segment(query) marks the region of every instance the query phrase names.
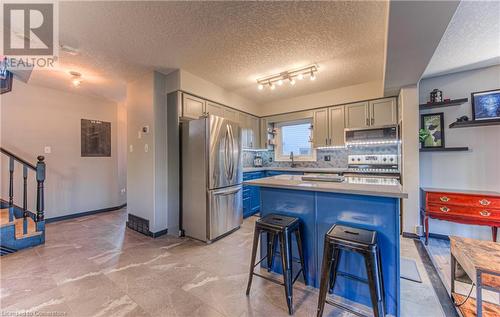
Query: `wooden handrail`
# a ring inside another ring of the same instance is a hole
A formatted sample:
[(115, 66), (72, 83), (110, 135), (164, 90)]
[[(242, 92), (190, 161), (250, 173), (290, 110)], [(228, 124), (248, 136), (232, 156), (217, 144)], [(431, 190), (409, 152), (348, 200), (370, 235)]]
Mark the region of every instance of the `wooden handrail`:
[(10, 157), (26, 166), (36, 171), (36, 166), (19, 157), (11, 152), (5, 149), (0, 147), (0, 151)]
[(23, 164), (23, 215), (25, 219), (24, 221), (23, 232), (26, 233), (26, 217), (28, 216), (27, 207), (27, 175), (28, 177), (27, 169), (30, 168), (36, 172), (37, 189), (36, 194), (36, 221), (44, 221), (44, 183), (46, 175), (46, 168), (44, 160), (44, 156), (38, 156), (36, 166), (19, 157), (6, 149), (0, 147), (0, 152), (8, 156), (9, 158), (9, 221), (13, 221), (14, 181), (14, 161), (17, 161)]

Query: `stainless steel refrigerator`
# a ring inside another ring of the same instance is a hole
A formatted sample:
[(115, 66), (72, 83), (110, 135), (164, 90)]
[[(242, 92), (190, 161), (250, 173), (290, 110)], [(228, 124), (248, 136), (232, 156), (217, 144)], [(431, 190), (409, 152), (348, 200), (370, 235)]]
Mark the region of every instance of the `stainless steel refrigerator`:
[(239, 124), (220, 117), (211, 115), (205, 118), (182, 123), (182, 157), (181, 167), (182, 177), (182, 227), (185, 235), (200, 240), (209, 242), (227, 234), (240, 227), (243, 220), (242, 195), (241, 133)]

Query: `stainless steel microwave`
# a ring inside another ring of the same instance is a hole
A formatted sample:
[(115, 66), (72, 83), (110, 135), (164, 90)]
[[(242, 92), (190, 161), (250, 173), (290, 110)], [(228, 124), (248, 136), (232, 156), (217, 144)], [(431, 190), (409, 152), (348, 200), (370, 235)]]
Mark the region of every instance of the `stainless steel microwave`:
[(399, 127), (396, 125), (392, 125), (388, 126), (369, 128), (345, 129), (345, 140), (347, 145), (351, 144), (355, 144), (384, 143), (395, 143), (399, 142)]

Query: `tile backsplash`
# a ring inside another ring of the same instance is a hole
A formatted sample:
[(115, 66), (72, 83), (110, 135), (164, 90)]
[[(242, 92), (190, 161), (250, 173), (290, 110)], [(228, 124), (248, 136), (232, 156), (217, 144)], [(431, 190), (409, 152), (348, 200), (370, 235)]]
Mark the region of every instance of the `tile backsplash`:
[[(348, 162), (348, 155), (373, 154), (398, 154), (398, 145), (387, 145), (383, 146), (362, 146), (339, 149), (325, 149), (317, 150), (317, 159), (315, 162), (311, 161), (307, 162), (296, 162), (297, 166), (309, 168), (347, 168)], [(256, 152), (243, 150), (243, 167), (253, 167), (253, 160), (256, 155), (260, 155), (263, 159), (263, 166), (268, 167), (290, 167), (290, 162), (274, 162), (274, 151), (268, 151)], [(330, 156), (330, 161), (325, 161), (325, 156)]]

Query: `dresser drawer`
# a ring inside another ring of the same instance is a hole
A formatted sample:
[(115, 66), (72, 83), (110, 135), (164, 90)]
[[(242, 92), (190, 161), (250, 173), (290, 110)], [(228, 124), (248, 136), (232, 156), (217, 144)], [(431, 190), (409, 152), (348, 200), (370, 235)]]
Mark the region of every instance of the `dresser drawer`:
[(434, 215), (452, 215), (464, 217), (468, 217), (477, 219), (492, 220), (500, 220), (500, 210), (496, 209), (480, 208), (476, 208), (465, 206), (452, 205), (444, 204), (429, 204), (428, 208), (428, 212)]
[(471, 195), (448, 193), (437, 193), (433, 192), (431, 193), (427, 193), (427, 204), (434, 204), (459, 205), (473, 207), (492, 209), (500, 209), (500, 197), (487, 196)]

